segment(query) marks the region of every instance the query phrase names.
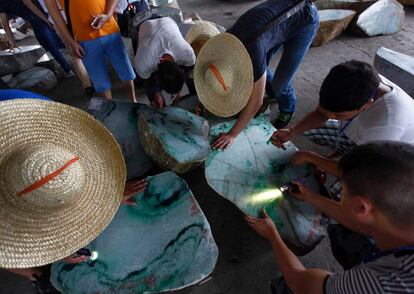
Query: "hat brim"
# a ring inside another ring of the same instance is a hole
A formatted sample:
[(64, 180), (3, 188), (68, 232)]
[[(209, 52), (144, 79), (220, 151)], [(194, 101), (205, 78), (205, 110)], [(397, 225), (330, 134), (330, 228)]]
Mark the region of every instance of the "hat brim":
[[(222, 117), (229, 117), (237, 114), (245, 107), (250, 98), (253, 86), (253, 68), (251, 59), (246, 49), (240, 40), (232, 34), (226, 33), (222, 33), (211, 38), (202, 48), (198, 56), (194, 70), (194, 80), (197, 93), (199, 97), (200, 101), (207, 110), (215, 115)], [(214, 91), (205, 80), (205, 74), (210, 65), (217, 62), (225, 62), (232, 71), (232, 85), (223, 96)]]
[(220, 34), (220, 32), (218, 28), (212, 23), (207, 21), (196, 21), (190, 28), (187, 33), (186, 36), (186, 41), (190, 44), (195, 41), (195, 40), (201, 36), (205, 36), (212, 37), (216, 35)]
[[(45, 265), (68, 256), (94, 240), (106, 227), (114, 216), (121, 202), (126, 178), (126, 168), (120, 148), (111, 134), (105, 127), (84, 111), (60, 103), (31, 99), (18, 99), (1, 102), (0, 115), (0, 170), (0, 268), (25, 268)], [(78, 157), (84, 173), (84, 182), (80, 191), (72, 201), (56, 207), (33, 205), (29, 202), (15, 197), (16, 192), (7, 181), (6, 173), (2, 167), (15, 151), (31, 144), (45, 145), (50, 144), (70, 151)]]

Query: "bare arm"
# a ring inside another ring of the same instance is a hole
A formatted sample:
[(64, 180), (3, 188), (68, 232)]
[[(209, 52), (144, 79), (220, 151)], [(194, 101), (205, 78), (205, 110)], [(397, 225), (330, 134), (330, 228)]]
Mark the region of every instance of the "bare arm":
[(9, 24), (9, 20), (7, 14), (5, 13), (0, 13), (0, 16), (3, 29), (4, 28), (9, 44), (10, 49), (17, 47), (14, 37)]
[(249, 225), (260, 235), (270, 241), (275, 261), (290, 289), (295, 293), (310, 293), (314, 294), (323, 293), (323, 288), (324, 280), (332, 273), (319, 269), (306, 269), (301, 262), (285, 244), (281, 238), (273, 222), (265, 212), (265, 218), (259, 219), (247, 216), (245, 218)]
[(322, 126), (328, 119), (325, 115), (318, 111), (318, 107), (316, 109), (305, 116), (302, 120), (292, 127), (288, 129), (282, 129), (278, 130), (272, 135), (271, 140), (272, 144), (280, 148), (282, 147), (284, 143), (290, 140), (294, 137), (301, 134), (306, 131)]
[(33, 0), (23, 0), (23, 2), (32, 12), (46, 23), (49, 25), (50, 25), (49, 21), (47, 17), (32, 1)]
[(54, 22), (56, 27), (61, 36), (61, 37), (65, 39), (66, 43), (70, 45), (71, 49), (73, 55), (79, 58), (83, 58), (83, 57), (85, 53), (83, 49), (80, 45), (80, 44), (75, 41), (69, 31), (65, 21), (61, 13), (57, 3), (56, 0), (45, 0), (45, 3)]
[(359, 231), (355, 228), (353, 228), (353, 224), (349, 221), (349, 217), (346, 216), (343, 208), (341, 203), (333, 201), (322, 196), (310, 190), (310, 189), (298, 182), (294, 182), (299, 187), (298, 191), (289, 191), (290, 194), (296, 198), (307, 202), (323, 213), (327, 214), (329, 216), (334, 219), (339, 223), (352, 230)]
[(233, 141), (243, 130), (255, 115), (260, 108), (263, 102), (263, 97), (265, 89), (266, 77), (266, 73), (264, 73), (261, 78), (254, 83), (251, 95), (248, 102), (244, 108), (241, 112), (236, 122), (230, 132), (221, 134), (215, 141), (212, 146), (216, 149), (224, 149), (230, 145)]
[(293, 165), (299, 165), (307, 163), (309, 163), (337, 177), (340, 177), (340, 173), (338, 169), (338, 161), (329, 158), (310, 151), (298, 151), (294, 156), (291, 161)]

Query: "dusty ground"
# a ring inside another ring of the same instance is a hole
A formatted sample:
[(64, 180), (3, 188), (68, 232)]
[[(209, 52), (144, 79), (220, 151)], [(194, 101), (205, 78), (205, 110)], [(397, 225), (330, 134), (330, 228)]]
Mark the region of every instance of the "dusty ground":
[[(210, 222), (214, 236), (220, 251), (219, 259), (211, 280), (203, 284), (191, 287), (175, 293), (208, 294), (229, 293), (233, 294), (252, 293), (270, 293), (269, 286), (269, 280), (277, 274), (277, 269), (273, 262), (270, 248), (266, 242), (252, 232), (243, 221), (241, 213), (231, 204), (219, 196), (207, 186), (201, 168), (185, 177)], [(331, 67), (340, 62), (351, 59), (358, 59), (373, 63), (376, 50), (382, 46), (407, 54), (414, 55), (414, 9), (406, 8), (406, 21), (403, 30), (395, 35), (370, 38), (363, 38), (345, 35), (321, 47), (311, 49), (307, 55), (295, 79), (295, 87), (298, 98), (298, 109), (295, 120), (300, 119), (317, 104), (319, 86)], [(178, 0), (184, 13), (198, 12), (202, 18), (228, 27), (245, 11), (261, 1)], [(74, 79), (61, 81), (58, 87), (48, 95), (58, 101), (81, 107), (85, 105), (87, 101), (80, 88), (80, 84)], [(306, 266), (313, 267), (320, 267), (330, 270), (339, 270), (338, 266), (331, 255), (328, 241), (324, 240), (314, 251), (302, 258)], [(35, 293), (30, 284), (26, 281), (4, 271), (0, 271), (0, 293), (16, 294)], [(301, 138), (297, 138), (295, 142), (299, 148), (315, 149), (310, 144)], [(125, 99), (125, 95), (116, 83), (114, 96), (119, 99)], [(273, 68), (277, 65), (276, 59), (272, 64)]]

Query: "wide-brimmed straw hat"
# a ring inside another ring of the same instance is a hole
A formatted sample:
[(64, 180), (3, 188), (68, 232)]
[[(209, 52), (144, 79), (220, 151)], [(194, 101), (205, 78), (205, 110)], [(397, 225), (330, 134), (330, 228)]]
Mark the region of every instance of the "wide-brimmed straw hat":
[(233, 35), (228, 33), (222, 33), (208, 40), (201, 50), (197, 59), (194, 71), (194, 80), (196, 88), (200, 101), (209, 112), (221, 117), (230, 117), (240, 112), (246, 105), (250, 97), (253, 86), (253, 68), (251, 59), (246, 49), (239, 39)]
[(70, 255), (89, 243), (99, 235), (113, 218), (121, 202), (126, 178), (126, 170), (121, 151), (113, 136), (98, 122), (86, 112), (60, 103), (31, 99), (18, 99), (0, 102), (0, 268), (23, 268), (39, 266), (50, 263)]
[(186, 40), (192, 47), (196, 56), (198, 56), (199, 53), (204, 44), (211, 38), (216, 35), (220, 34), (219, 30), (214, 23), (206, 21), (195, 21), (191, 26), (186, 35)]

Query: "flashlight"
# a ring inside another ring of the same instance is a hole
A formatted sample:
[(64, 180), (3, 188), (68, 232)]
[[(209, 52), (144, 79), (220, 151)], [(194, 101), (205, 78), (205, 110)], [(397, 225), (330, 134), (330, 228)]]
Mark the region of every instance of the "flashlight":
[(280, 191), (283, 193), (289, 191), (289, 190), (294, 193), (298, 193), (300, 192), (299, 187), (298, 185), (294, 183), (290, 183), (290, 184), (285, 185), (281, 187), (280, 186)]
[(74, 254), (71, 257), (75, 258), (81, 256), (87, 256), (89, 260), (91, 260), (92, 261), (97, 259), (98, 257), (98, 252), (96, 251), (90, 251), (89, 249), (85, 248), (81, 248)]

